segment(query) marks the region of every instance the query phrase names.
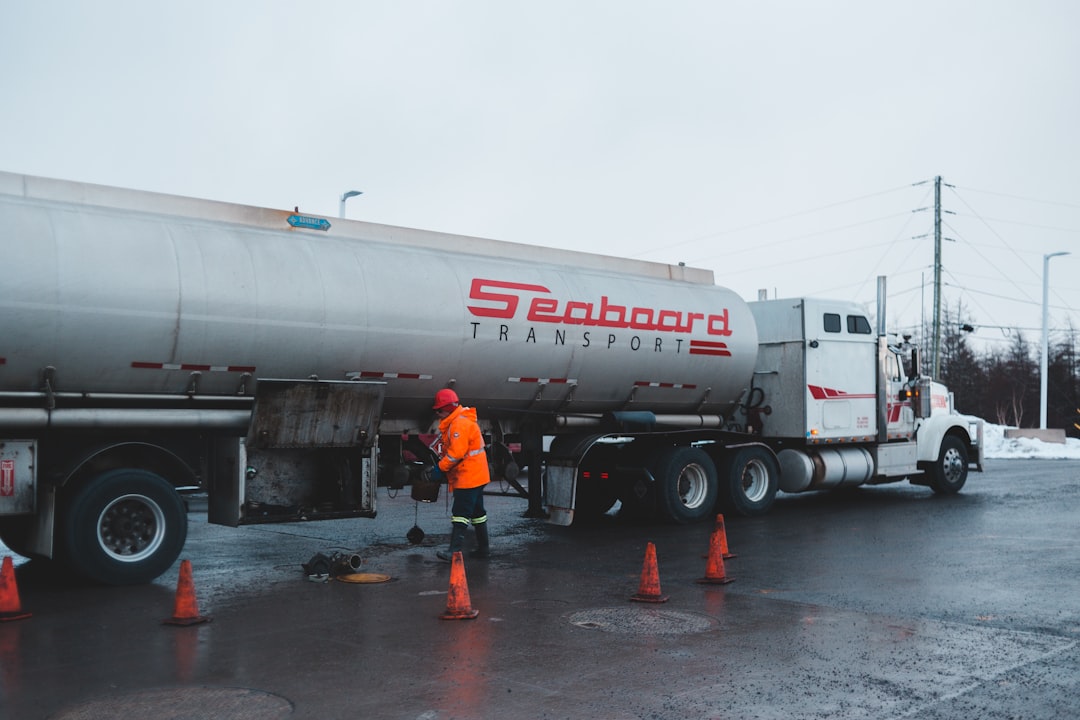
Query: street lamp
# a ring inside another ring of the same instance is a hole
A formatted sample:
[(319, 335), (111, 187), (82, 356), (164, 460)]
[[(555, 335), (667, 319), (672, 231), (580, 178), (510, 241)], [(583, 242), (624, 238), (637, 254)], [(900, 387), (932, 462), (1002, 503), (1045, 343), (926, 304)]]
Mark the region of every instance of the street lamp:
[(1047, 405), (1048, 344), (1048, 291), (1049, 285), (1048, 280), (1049, 264), (1050, 258), (1071, 254), (1068, 252), (1062, 251), (1043, 255), (1042, 318), (1042, 350), (1040, 380), (1040, 429), (1046, 429)]
[(358, 196), (362, 194), (362, 191), (350, 190), (341, 195), (339, 207), (339, 218), (345, 218), (345, 208), (346, 200), (352, 197)]

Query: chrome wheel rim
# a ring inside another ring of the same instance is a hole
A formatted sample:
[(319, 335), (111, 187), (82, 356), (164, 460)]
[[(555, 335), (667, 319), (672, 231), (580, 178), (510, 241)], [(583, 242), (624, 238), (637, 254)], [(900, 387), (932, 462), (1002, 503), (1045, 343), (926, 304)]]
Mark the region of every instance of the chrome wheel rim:
[(768, 470), (764, 463), (759, 460), (752, 460), (746, 464), (742, 474), (741, 485), (744, 496), (747, 500), (753, 503), (761, 502), (767, 495), (769, 484), (769, 477)]
[(154, 555), (165, 539), (165, 524), (164, 513), (159, 505), (145, 495), (129, 494), (114, 499), (102, 510), (97, 523), (97, 539), (100, 547), (111, 559), (122, 562), (140, 562)]
[(708, 496), (709, 485), (707, 472), (701, 465), (695, 463), (685, 466), (678, 477), (678, 494), (683, 505), (688, 509), (697, 509), (704, 504)]

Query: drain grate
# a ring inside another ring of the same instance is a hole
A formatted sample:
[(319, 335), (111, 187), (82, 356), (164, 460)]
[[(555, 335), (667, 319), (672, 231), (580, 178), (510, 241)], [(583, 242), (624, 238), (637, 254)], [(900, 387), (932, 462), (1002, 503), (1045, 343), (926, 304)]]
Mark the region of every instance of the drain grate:
[(141, 691), (120, 696), (92, 700), (54, 716), (51, 720), (111, 720), (118, 717), (151, 718), (155, 720), (180, 720), (199, 717), (214, 718), (218, 720), (277, 720), (289, 717), (293, 711), (292, 703), (279, 696), (252, 689), (195, 687)]
[(566, 616), (571, 623), (579, 627), (613, 633), (647, 635), (676, 635), (708, 632), (718, 627), (718, 621), (710, 616), (698, 613), (663, 609), (651, 607), (630, 607), (626, 608), (600, 608), (575, 612)]

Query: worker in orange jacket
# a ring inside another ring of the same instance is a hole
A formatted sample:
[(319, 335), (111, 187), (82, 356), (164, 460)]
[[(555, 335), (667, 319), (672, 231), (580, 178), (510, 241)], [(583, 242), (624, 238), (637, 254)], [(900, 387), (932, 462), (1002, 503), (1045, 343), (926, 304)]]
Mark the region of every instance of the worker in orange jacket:
[(483, 502), (484, 489), (490, 478), (484, 440), (478, 422), (475, 408), (462, 406), (455, 391), (448, 388), (437, 391), (432, 407), (440, 419), (441, 453), (438, 464), (440, 470), (447, 476), (449, 489), (453, 496), (451, 513), (452, 532), (448, 551), (440, 551), (436, 554), (441, 560), (450, 561), (454, 552), (461, 551), (470, 524), (476, 532), (477, 548), (470, 553), (470, 557), (485, 558), (489, 557), (489, 538), (486, 513)]

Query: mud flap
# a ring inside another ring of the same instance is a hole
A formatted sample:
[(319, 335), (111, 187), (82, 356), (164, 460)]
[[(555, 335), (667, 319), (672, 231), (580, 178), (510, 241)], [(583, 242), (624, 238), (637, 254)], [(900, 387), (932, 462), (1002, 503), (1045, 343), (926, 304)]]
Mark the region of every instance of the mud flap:
[(573, 522), (576, 492), (577, 463), (568, 466), (548, 464), (544, 486), (545, 492), (545, 502), (549, 515), (548, 521), (552, 524), (568, 526)]

